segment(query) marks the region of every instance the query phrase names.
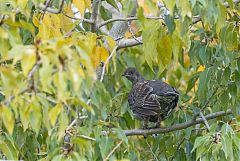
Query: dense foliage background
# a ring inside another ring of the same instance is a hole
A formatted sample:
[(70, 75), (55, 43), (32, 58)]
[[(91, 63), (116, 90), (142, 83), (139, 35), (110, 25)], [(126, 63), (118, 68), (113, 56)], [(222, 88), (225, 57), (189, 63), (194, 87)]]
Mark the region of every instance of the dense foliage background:
[[(239, 116), (240, 96), (240, 9), (239, 0), (211, 0), (207, 1), (203, 0), (130, 0), (39, 0), (0, 0), (0, 115), (1, 119), (0, 144), (0, 158), (15, 160), (109, 160), (215, 160), (237, 160), (240, 156), (240, 120)], [(140, 121), (134, 119), (127, 103), (127, 95), (131, 88), (130, 82), (120, 76), (124, 70), (133, 65), (148, 79), (162, 79), (178, 89), (180, 93), (179, 105), (175, 111), (162, 125), (163, 129), (154, 129), (158, 136), (150, 135), (144, 140), (142, 133), (153, 134), (148, 130), (133, 130), (141, 127)], [(188, 123), (191, 126), (182, 126)]]

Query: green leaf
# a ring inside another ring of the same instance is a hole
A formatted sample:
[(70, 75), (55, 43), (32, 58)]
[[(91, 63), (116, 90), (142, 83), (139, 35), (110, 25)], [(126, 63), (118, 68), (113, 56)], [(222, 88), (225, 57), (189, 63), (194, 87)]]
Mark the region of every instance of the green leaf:
[(36, 101), (38, 100), (34, 99), (33, 98), (32, 103), (30, 106), (31, 106), (30, 109), (31, 107), (30, 119), (30, 123), (34, 131), (38, 134), (39, 131), (41, 126), (42, 118), (42, 112), (41, 105)]
[(112, 6), (118, 10), (119, 10), (117, 5), (115, 1), (116, 0), (106, 0), (107, 2), (108, 3)]
[(198, 137), (196, 138), (193, 149), (192, 149), (191, 153), (196, 149), (197, 149), (196, 154), (196, 156), (197, 154), (196, 159), (200, 158), (203, 154), (205, 154), (208, 148), (206, 145), (206, 142), (207, 144), (210, 140), (208, 139), (210, 138), (207, 134), (206, 136)]
[(145, 59), (150, 68), (153, 70), (153, 63), (157, 63), (156, 60), (156, 55), (158, 55), (157, 47), (160, 36), (160, 32), (161, 28), (159, 22), (151, 20), (144, 20), (143, 27), (142, 40), (143, 38), (143, 50)]
[(229, 67), (225, 68), (225, 69), (223, 73), (223, 77), (222, 82), (223, 84), (227, 84), (230, 79), (231, 74), (231, 70), (230, 67)]
[(167, 35), (163, 36), (158, 42), (157, 49), (158, 53), (157, 58), (158, 56), (158, 61), (159, 65), (161, 62), (163, 65), (164, 66), (168, 65), (170, 63), (172, 56), (172, 48), (171, 43), (172, 45), (170, 37)]
[(92, 107), (90, 106), (85, 102), (81, 100), (79, 100), (79, 104), (84, 108), (90, 112), (94, 115), (95, 115), (95, 113)]
[(181, 17), (183, 18), (187, 15), (189, 17), (193, 16), (192, 15), (191, 10), (191, 6), (189, 1), (188, 0), (184, 1), (176, 1), (178, 7), (179, 6), (181, 10)]
[(222, 147), (225, 154), (226, 159), (231, 159), (229, 160), (233, 161), (233, 153), (232, 144), (232, 140), (228, 134), (224, 135), (223, 134), (222, 141)]
[(110, 11), (106, 9), (102, 6), (101, 5), (100, 10), (101, 18), (102, 16), (103, 20), (107, 20), (112, 18), (112, 15)]
[(53, 127), (54, 126), (55, 126), (58, 116), (62, 111), (63, 109), (63, 105), (60, 103), (59, 102), (56, 106), (51, 109), (50, 108), (49, 115), (50, 121)]
[(207, 94), (206, 94), (208, 90), (208, 85), (210, 78), (210, 73), (211, 73), (209, 69), (204, 70), (201, 74), (200, 72), (199, 80), (198, 91), (198, 96), (199, 102), (202, 106), (205, 102), (207, 97)]
[(235, 81), (238, 88), (240, 88), (240, 74), (236, 69), (234, 73), (235, 75)]
[(174, 21), (174, 19), (171, 15), (167, 15), (167, 17), (166, 15), (164, 20), (167, 26), (170, 33), (172, 34), (176, 27), (176, 25)]
[(176, 0), (164, 0), (164, 2), (166, 5), (166, 6), (169, 10), (171, 14), (172, 15), (173, 15), (174, 9), (176, 2)]
[(195, 141), (194, 146), (191, 152), (191, 153), (196, 149), (201, 146), (204, 146), (204, 142), (205, 143), (208, 141), (206, 137), (197, 137)]
[(113, 128), (113, 131), (117, 132), (116, 133), (118, 138), (124, 140), (125, 143), (128, 144), (128, 140), (127, 137), (124, 132), (121, 128)]
[(62, 139), (65, 133), (65, 131), (67, 128), (69, 120), (66, 112), (62, 112), (60, 115), (59, 120), (59, 125), (58, 134), (58, 138), (59, 142), (61, 138)]
[(233, 141), (234, 143), (237, 147), (240, 152), (240, 139), (236, 134), (233, 138)]
[(188, 82), (186, 93), (187, 94), (194, 86), (199, 77), (200, 74), (198, 73), (194, 73), (196, 74), (193, 74), (190, 78)]
[(225, 90), (226, 91), (222, 91), (224, 92), (220, 95), (221, 107), (223, 107), (224, 110), (226, 110), (230, 107), (228, 107), (229, 101), (229, 92)]
[(0, 149), (2, 153), (6, 156), (8, 160), (18, 160), (17, 150), (14, 148), (10, 141), (9, 141), (2, 136), (0, 136)]
[(0, 108), (1, 108), (0, 111), (1, 117), (5, 126), (5, 127), (11, 135), (12, 135), (14, 127), (14, 125), (15, 121), (14, 116), (12, 112), (9, 108), (10, 107), (3, 106), (5, 105), (1, 105)]

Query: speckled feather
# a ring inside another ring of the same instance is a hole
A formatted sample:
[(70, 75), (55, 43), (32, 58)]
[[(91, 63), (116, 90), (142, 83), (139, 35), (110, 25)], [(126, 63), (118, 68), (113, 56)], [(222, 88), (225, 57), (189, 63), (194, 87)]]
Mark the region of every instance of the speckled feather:
[(129, 94), (128, 100), (129, 104), (130, 107), (133, 112), (134, 116), (138, 119), (144, 120), (146, 118), (150, 118), (148, 119), (152, 122), (156, 122), (159, 120), (163, 121), (162, 120), (166, 119), (177, 105), (179, 97), (179, 94), (176, 89), (172, 87), (166, 83), (159, 80), (145, 80), (138, 71), (134, 68), (129, 68), (125, 71), (124, 76), (125, 76), (131, 81), (133, 85), (132, 89)]

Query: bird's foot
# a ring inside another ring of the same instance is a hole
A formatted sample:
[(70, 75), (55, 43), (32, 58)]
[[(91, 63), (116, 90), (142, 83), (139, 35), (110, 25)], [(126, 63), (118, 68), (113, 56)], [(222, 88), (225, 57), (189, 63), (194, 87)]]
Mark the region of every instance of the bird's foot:
[(161, 125), (159, 124), (157, 124), (153, 127), (156, 128), (161, 128)]

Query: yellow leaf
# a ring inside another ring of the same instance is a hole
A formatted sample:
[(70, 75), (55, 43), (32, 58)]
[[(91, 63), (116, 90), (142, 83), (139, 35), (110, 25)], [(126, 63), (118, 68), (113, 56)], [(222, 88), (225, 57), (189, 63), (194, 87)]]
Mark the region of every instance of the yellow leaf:
[(103, 47), (96, 46), (94, 49), (94, 53), (96, 54), (92, 55), (91, 59), (92, 59), (94, 66), (95, 70), (101, 61), (105, 62), (109, 55), (107, 49)]
[(42, 117), (42, 113), (41, 106), (38, 102), (35, 97), (32, 97), (31, 103), (32, 102), (31, 106), (30, 121), (31, 119), (30, 123), (34, 131), (37, 133), (39, 132), (41, 125)]
[(110, 51), (114, 51), (112, 50), (114, 49), (116, 45), (116, 42), (112, 37), (106, 36), (105, 37), (107, 41), (108, 46)]
[(86, 7), (87, 8), (91, 11), (91, 0), (84, 0)]
[(33, 24), (37, 27), (39, 27), (40, 23), (38, 18), (40, 17), (36, 15), (36, 13), (33, 14), (33, 19), (32, 20)]
[(47, 14), (47, 12), (44, 16), (43, 20), (41, 25), (39, 25), (39, 31), (38, 36), (42, 39), (48, 39), (52, 37), (54, 38), (58, 37), (61, 37), (62, 35), (60, 29), (60, 23), (61, 25), (59, 15), (53, 14)]
[(26, 6), (28, 2), (28, 0), (17, 0), (17, 4), (19, 8), (20, 7), (22, 9), (24, 9)]
[[(62, 31), (65, 33), (69, 32), (76, 24), (74, 23), (73, 22), (71, 19), (62, 14), (60, 15), (61, 25)], [(67, 13), (65, 14), (70, 16), (73, 17), (73, 12), (70, 4), (68, 5), (65, 7), (64, 8), (64, 12)]]
[(49, 115), (50, 121), (53, 127), (54, 126), (55, 126), (58, 116), (63, 109), (62, 105), (63, 104), (59, 103), (49, 111)]
[(2, 89), (6, 96), (8, 96), (14, 93), (12, 92), (15, 91), (17, 93), (19, 90), (18, 81), (17, 76), (18, 78), (18, 73), (14, 71), (10, 68), (8, 68), (0, 67), (1, 77), (2, 82), (1, 86), (2, 84)]
[(29, 46), (25, 48), (24, 53), (21, 60), (22, 61), (21, 65), (22, 65), (23, 74), (26, 76), (27, 76), (29, 72), (33, 67), (36, 62), (36, 56), (35, 52), (36, 52), (34, 47), (33, 46)]
[(77, 7), (82, 17), (83, 15), (84, 17), (85, 8), (86, 4), (85, 6), (85, 1), (83, 0), (73, 0), (73, 4)]
[(0, 111), (1, 117), (5, 126), (5, 127), (11, 135), (12, 135), (14, 127), (14, 122), (15, 122), (13, 114), (11, 110), (7, 107), (3, 105), (0, 106)]
[(21, 120), (24, 130), (25, 131), (29, 126), (30, 118), (30, 114), (31, 106), (29, 105), (24, 105), (23, 107), (19, 108), (19, 111)]
[(49, 15), (51, 22), (49, 25), (51, 34), (53, 35), (51, 36), (55, 38), (56, 37), (60, 37), (62, 35), (60, 31), (60, 20), (59, 15), (53, 14), (49, 14)]
[(48, 26), (44, 23), (40, 25), (39, 26), (39, 32), (37, 36), (42, 39), (44, 40), (49, 39), (50, 35), (50, 30)]
[(39, 76), (42, 87), (44, 91), (51, 93), (50, 91), (52, 79), (52, 73), (53, 69), (52, 64), (51, 66), (48, 58), (49, 57), (45, 57), (45, 56), (41, 58), (42, 62), (42, 66), (39, 70)]
[(172, 56), (172, 49), (171, 44), (172, 44), (170, 39), (169, 36), (165, 35), (166, 36), (163, 36), (161, 40), (159, 42), (157, 47), (158, 51), (157, 49), (158, 53), (158, 61), (161, 61), (159, 62), (157, 63), (160, 63), (161, 62), (163, 65), (164, 66), (168, 64), (171, 60)]
[(57, 73), (53, 76), (53, 81), (55, 86), (56, 86), (58, 91), (57, 92), (58, 95), (57, 96), (59, 101), (62, 100), (60, 101), (65, 102), (69, 94), (66, 92), (67, 84), (67, 73), (62, 71), (61, 71)]
[(199, 72), (204, 71), (205, 67), (206, 66), (200, 65), (197, 70), (197, 72)]
[(8, 33), (2, 28), (0, 28), (0, 38), (7, 39), (8, 37)]

